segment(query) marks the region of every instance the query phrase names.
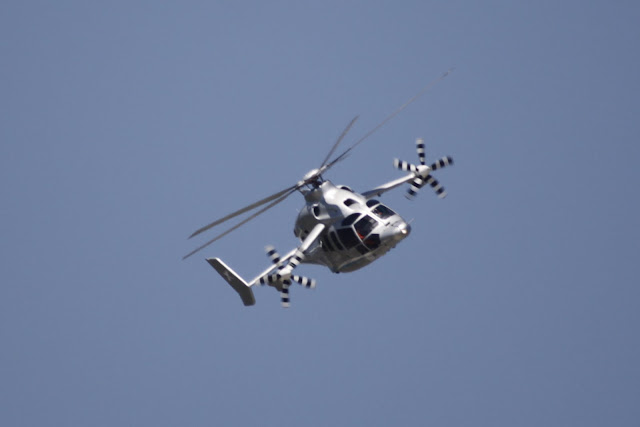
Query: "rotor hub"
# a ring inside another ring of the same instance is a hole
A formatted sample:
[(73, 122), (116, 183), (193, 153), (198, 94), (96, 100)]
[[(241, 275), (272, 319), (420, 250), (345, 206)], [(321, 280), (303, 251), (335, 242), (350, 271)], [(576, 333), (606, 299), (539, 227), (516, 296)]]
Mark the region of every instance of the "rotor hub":
[(312, 169), (312, 170), (308, 172), (304, 175), (303, 180), (305, 183), (311, 182), (319, 178), (320, 178), (320, 173), (321, 173), (320, 169)]
[(306, 190), (302, 189), (300, 190), (303, 194), (307, 192), (312, 191), (318, 188), (322, 185), (323, 181), (321, 174), (323, 171), (322, 167), (319, 169), (313, 169), (306, 173), (301, 181), (298, 182), (297, 186), (300, 187), (305, 186)]

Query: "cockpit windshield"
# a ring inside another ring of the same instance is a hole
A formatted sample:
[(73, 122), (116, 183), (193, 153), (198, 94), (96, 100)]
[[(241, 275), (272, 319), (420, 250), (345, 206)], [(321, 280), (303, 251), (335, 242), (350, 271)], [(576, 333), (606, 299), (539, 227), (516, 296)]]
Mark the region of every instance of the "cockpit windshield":
[(357, 220), (360, 215), (359, 213), (353, 213), (345, 218), (342, 222), (342, 226), (348, 226), (352, 224)]
[(376, 226), (378, 224), (376, 220), (371, 217), (367, 215), (355, 223), (354, 227), (359, 237), (363, 239), (371, 233)]

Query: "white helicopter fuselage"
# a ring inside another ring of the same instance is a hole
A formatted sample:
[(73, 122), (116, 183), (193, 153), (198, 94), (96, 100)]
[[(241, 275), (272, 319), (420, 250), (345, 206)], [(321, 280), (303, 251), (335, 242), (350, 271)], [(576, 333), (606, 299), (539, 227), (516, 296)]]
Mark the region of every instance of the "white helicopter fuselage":
[(245, 218), (184, 256), (186, 259), (280, 203), (296, 192), (302, 193), (306, 202), (299, 213), (294, 226), (294, 234), (302, 241), (297, 247), (281, 257), (273, 246), (265, 247), (272, 264), (248, 282), (219, 258), (206, 258), (207, 262), (223, 277), (240, 296), (245, 306), (255, 305), (255, 299), (252, 288), (256, 285), (268, 285), (280, 291), (282, 307), (289, 307), (289, 287), (295, 282), (306, 288), (315, 288), (315, 280), (296, 274), (296, 268), (302, 263), (315, 264), (325, 266), (335, 273), (355, 271), (366, 266), (384, 255), (410, 234), (412, 228), (404, 219), (374, 198), (405, 184), (410, 184), (405, 197), (412, 199), (423, 186), (429, 185), (440, 199), (446, 196), (444, 189), (432, 175), (434, 171), (453, 164), (453, 158), (443, 157), (430, 165), (426, 163), (424, 140), (416, 139), (416, 152), (420, 163), (414, 164), (397, 159), (393, 163), (395, 168), (407, 173), (403, 176), (361, 193), (357, 193), (345, 186), (337, 186), (323, 178), (323, 174), (336, 164), (348, 157), (351, 151), (428, 90), (433, 85), (447, 76), (451, 69), (424, 88), (340, 154), (334, 156), (336, 150), (349, 130), (357, 120), (357, 115), (344, 129), (319, 167), (310, 171), (297, 183), (241, 208), (198, 229), (188, 237), (194, 237), (220, 224), (245, 214)]
[(325, 227), (315, 244), (308, 249), (306, 256), (302, 262), (326, 266), (334, 273), (349, 272), (362, 268), (384, 255), (410, 234), (411, 227), (402, 217), (376, 200), (354, 192), (347, 186), (336, 186), (327, 180), (314, 187), (302, 191), (306, 201), (297, 218), (294, 228), (294, 234), (303, 242), (316, 225), (323, 224)]

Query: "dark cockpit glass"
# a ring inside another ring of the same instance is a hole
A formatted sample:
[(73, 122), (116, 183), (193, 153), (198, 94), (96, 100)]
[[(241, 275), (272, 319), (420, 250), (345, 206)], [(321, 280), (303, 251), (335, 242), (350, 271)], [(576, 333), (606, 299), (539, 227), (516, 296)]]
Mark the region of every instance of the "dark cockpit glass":
[(361, 254), (365, 254), (379, 247), (381, 242), (378, 234), (371, 234), (378, 224), (378, 221), (369, 215), (363, 215), (359, 213), (353, 213), (343, 220), (339, 229), (330, 232), (329, 235), (332, 239), (327, 246), (330, 251), (332, 246), (338, 250), (342, 250), (341, 246), (348, 250), (355, 247)]
[(386, 219), (396, 214), (394, 211), (382, 204), (378, 200), (372, 199), (366, 202), (367, 207), (373, 207), (372, 212), (377, 216), (382, 219)]
[(389, 208), (384, 205), (380, 204), (375, 207), (371, 210), (374, 214), (382, 219), (386, 219), (394, 215), (396, 213)]
[(336, 249), (337, 250), (343, 250), (344, 248), (340, 242), (335, 231), (331, 231), (329, 234), (329, 236), (333, 245)]
[(378, 223), (370, 216), (366, 215), (355, 224), (354, 227), (359, 237), (363, 239), (371, 233)]
[(359, 213), (353, 213), (345, 218), (342, 222), (342, 226), (348, 226), (352, 224), (357, 220), (360, 215)]
[(350, 249), (358, 245), (360, 241), (359, 240), (354, 231), (350, 226), (346, 228), (342, 228), (337, 230), (337, 234), (341, 242), (345, 249)]
[(335, 249), (333, 246), (333, 245), (330, 240), (328, 233), (327, 235), (326, 235), (322, 238), (321, 243), (323, 250), (328, 251), (334, 251)]
[(379, 247), (381, 243), (381, 240), (378, 234), (372, 234), (365, 239), (364, 239), (363, 243), (370, 249), (375, 249)]

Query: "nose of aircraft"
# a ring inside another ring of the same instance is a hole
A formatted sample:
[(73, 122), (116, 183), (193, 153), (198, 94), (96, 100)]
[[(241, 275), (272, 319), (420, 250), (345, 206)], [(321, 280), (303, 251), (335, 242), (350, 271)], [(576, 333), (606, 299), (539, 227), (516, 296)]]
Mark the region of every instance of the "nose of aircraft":
[(394, 245), (408, 236), (411, 232), (411, 228), (409, 224), (404, 221), (399, 221), (389, 226), (386, 231), (382, 235), (383, 240), (386, 240), (390, 242)]
[(407, 223), (403, 221), (402, 223), (398, 224), (397, 228), (399, 233), (401, 237), (401, 239), (405, 238), (410, 234), (411, 230), (411, 226)]

